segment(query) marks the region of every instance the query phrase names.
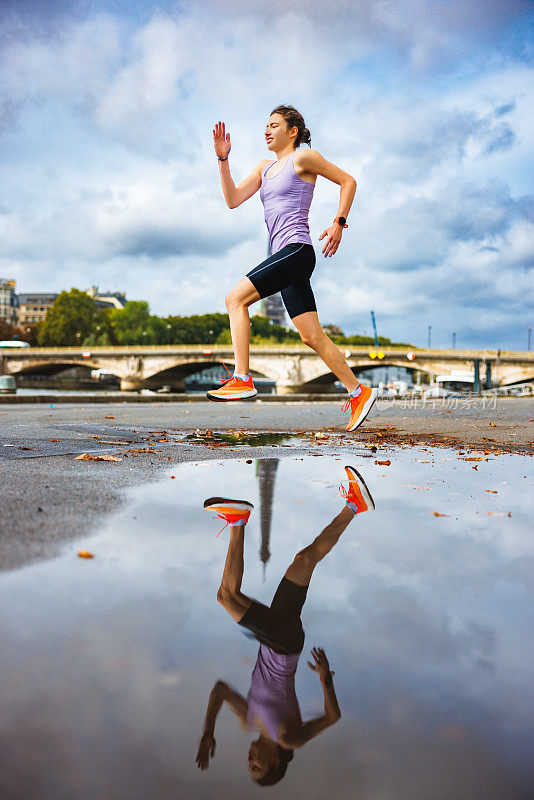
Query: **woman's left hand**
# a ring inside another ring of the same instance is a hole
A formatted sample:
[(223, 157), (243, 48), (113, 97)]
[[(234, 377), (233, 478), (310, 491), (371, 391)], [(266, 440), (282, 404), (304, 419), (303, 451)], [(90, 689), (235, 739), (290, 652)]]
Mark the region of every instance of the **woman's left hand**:
[[(320, 241), (327, 235), (327, 241), (322, 251), (325, 257), (332, 256), (335, 254), (341, 241), (343, 228), (336, 221), (330, 227), (323, 232), (319, 238)], [(348, 227), (346, 224), (344, 227)]]

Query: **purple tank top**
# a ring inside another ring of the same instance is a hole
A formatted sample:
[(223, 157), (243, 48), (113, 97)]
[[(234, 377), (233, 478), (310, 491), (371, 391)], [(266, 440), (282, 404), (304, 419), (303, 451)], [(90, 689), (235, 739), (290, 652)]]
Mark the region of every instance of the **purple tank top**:
[(259, 718), (265, 727), (270, 737), (276, 742), (280, 725), (287, 720), (289, 716), (296, 712), (300, 713), (295, 690), (295, 675), (301, 653), (286, 655), (277, 653), (266, 645), (261, 643), (255, 667), (252, 674), (250, 690), (247, 697), (248, 705), (247, 722), (252, 728), (256, 727), (255, 718)]
[(312, 244), (309, 231), (308, 216), (314, 190), (314, 184), (305, 181), (299, 177), (295, 171), (293, 163), (294, 152), (287, 159), (281, 171), (272, 178), (266, 177), (266, 171), (277, 162), (272, 162), (263, 169), (260, 192), (260, 197), (264, 206), (265, 219), (269, 233), (272, 255), (287, 245), (294, 242)]

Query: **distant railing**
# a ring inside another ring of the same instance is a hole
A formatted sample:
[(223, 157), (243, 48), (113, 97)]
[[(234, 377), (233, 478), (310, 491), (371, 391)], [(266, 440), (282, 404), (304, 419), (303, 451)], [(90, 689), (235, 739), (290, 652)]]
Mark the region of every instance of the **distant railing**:
[[(147, 345), (115, 345), (48, 347), (12, 348), (0, 349), (0, 356), (11, 358), (30, 358), (41, 355), (77, 355), (81, 357), (109, 354), (116, 355), (143, 354), (188, 353), (203, 355), (234, 353), (232, 345), (216, 344), (193, 344)], [(411, 352), (417, 359), (434, 357), (465, 358), (469, 359), (478, 358), (504, 359), (511, 358), (525, 360), (534, 360), (534, 353), (529, 351), (481, 350), (442, 348), (419, 348), (393, 345), (383, 346), (339, 344), (338, 348), (343, 352), (349, 351), (352, 356), (368, 356), (372, 352), (376, 354), (382, 352), (387, 356), (406, 355)], [(313, 355), (313, 351), (302, 342), (273, 344), (251, 345), (250, 350), (251, 354), (274, 353), (280, 354), (301, 353)]]

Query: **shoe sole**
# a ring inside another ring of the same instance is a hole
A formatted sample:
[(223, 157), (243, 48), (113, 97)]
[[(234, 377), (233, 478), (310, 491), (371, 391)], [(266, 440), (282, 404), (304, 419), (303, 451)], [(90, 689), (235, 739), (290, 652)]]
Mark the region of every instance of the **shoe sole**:
[(350, 427), (345, 428), (348, 431), (352, 431), (359, 427), (366, 418), (370, 411), (376, 399), (377, 395), (377, 389), (372, 389), (371, 394), (369, 398), (364, 405), (360, 416), (358, 420), (355, 424)]
[(238, 500), (222, 497), (212, 497), (205, 500), (203, 507), (206, 509), (216, 505), (225, 504), (229, 505), (237, 511), (250, 511), (254, 509), (253, 504), (243, 500)]
[(206, 395), (209, 400), (217, 402), (226, 402), (236, 400), (250, 399), (257, 395), (257, 389), (253, 389), (242, 393), (226, 397), (214, 395), (210, 394), (210, 391), (206, 392)]
[(363, 495), (364, 499), (368, 506), (368, 510), (375, 510), (375, 506), (374, 501), (366, 484), (363, 478), (359, 472), (352, 466), (348, 465), (349, 466), (345, 466), (345, 470), (349, 470), (355, 477), (359, 485)]

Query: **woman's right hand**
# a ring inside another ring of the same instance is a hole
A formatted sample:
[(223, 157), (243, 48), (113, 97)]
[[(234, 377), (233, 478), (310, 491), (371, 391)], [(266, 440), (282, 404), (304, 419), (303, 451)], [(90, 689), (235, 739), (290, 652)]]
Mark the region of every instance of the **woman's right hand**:
[(216, 154), (219, 158), (226, 159), (231, 148), (230, 134), (225, 131), (225, 122), (218, 122), (213, 131), (214, 146)]

